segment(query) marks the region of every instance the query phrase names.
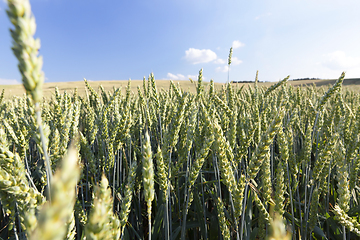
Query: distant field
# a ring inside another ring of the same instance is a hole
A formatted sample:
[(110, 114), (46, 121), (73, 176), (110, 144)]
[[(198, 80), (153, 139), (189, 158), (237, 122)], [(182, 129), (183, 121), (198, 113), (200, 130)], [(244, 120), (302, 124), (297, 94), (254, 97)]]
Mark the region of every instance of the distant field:
[[(288, 85), (289, 84), (296, 87), (301, 86), (310, 86), (314, 84), (318, 87), (326, 87), (330, 85), (333, 85), (337, 79), (331, 79), (327, 80), (304, 80), (288, 81)], [(344, 89), (351, 89), (355, 91), (360, 91), (360, 78), (348, 78), (350, 79), (345, 79), (343, 83)], [(277, 82), (265, 82), (258, 85), (263, 86), (264, 86), (268, 87), (272, 85)], [(235, 83), (234, 82), (234, 86), (239, 86), (241, 87), (244, 83)], [(246, 85), (252, 85), (252, 83), (245, 83)]]
[[(80, 95), (86, 95), (86, 87), (84, 81), (77, 81), (75, 82), (59, 82), (45, 83), (43, 87), (44, 97), (51, 97), (52, 93), (53, 95), (56, 86), (62, 94), (63, 91), (72, 92), (77, 88)], [(96, 90), (98, 90), (100, 85), (102, 85), (106, 91), (111, 91), (120, 87), (122, 88), (122, 92), (124, 93), (127, 86), (128, 82), (127, 80), (120, 80), (116, 81), (88, 81), (91, 86)], [(19, 85), (0, 85), (0, 90), (5, 88), (5, 98), (10, 98), (13, 96), (19, 96), (24, 95), (25, 91), (22, 85), (18, 84)], [(195, 83), (191, 83), (190, 81), (172, 81), (176, 84), (179, 83), (182, 89), (192, 92), (196, 91)], [(159, 90), (163, 88), (165, 90), (169, 88), (170, 84), (170, 80), (156, 80), (156, 84)], [(131, 90), (133, 93), (137, 93), (137, 86), (143, 87), (143, 80), (131, 80)], [(220, 89), (223, 84), (215, 83), (215, 88)], [(208, 86), (209, 82), (204, 82), (204, 86)]]
[[(55, 87), (58, 87), (61, 93), (65, 91), (69, 92), (73, 92), (77, 88), (80, 95), (86, 95), (85, 85), (84, 81), (77, 81), (75, 82), (57, 82), (45, 83), (43, 88), (44, 96), (47, 98), (54, 94)], [(89, 81), (90, 84), (96, 91), (101, 84), (106, 91), (110, 91), (114, 88), (118, 88), (121, 87), (124, 93), (128, 82), (127, 80), (119, 80), (117, 81)], [(294, 86), (303, 86), (315, 84), (317, 87), (332, 85), (337, 81), (333, 79), (331, 80), (307, 80), (289, 81), (288, 83)], [(18, 84), (19, 85), (0, 85), (0, 90), (5, 88), (5, 98), (10, 98), (13, 96), (19, 96), (24, 95), (25, 91), (22, 85)], [(353, 78), (349, 79), (345, 79), (343, 85), (345, 89), (349, 89), (355, 91), (360, 92), (360, 78)], [(196, 88), (195, 84), (185, 80), (179, 81), (173, 81), (175, 84), (179, 83), (182, 89), (192, 92), (196, 92)], [(165, 90), (169, 88), (170, 82), (169, 80), (156, 80), (156, 84), (159, 89), (163, 89)], [(142, 87), (144, 81), (140, 80), (131, 80), (131, 91), (137, 94), (137, 86)], [(259, 86), (264, 86), (268, 87), (272, 85), (277, 82), (264, 82), (259, 84)], [(233, 83), (233, 85), (240, 88), (243, 85), (253, 85), (253, 83)], [(221, 89), (224, 83), (215, 83), (215, 89)], [(209, 82), (204, 82), (205, 87), (208, 86)]]

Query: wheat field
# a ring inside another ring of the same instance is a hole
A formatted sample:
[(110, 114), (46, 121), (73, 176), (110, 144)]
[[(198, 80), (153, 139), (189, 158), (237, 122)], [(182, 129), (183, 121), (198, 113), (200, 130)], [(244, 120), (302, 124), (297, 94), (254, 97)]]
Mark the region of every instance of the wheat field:
[(261, 86), (256, 75), (255, 83), (238, 86), (229, 83), (217, 88), (214, 82), (204, 83), (201, 68), (197, 81), (192, 81), (193, 91), (171, 81), (166, 88), (158, 86), (153, 73), (139, 84), (128, 81), (126, 87), (107, 89), (84, 80), (85, 89), (61, 92), (58, 88), (44, 99), (42, 59), (38, 54), (39, 44), (33, 37), (36, 25), (28, 0), (9, 0), (7, 13), (14, 26), (12, 33), (14, 54), (18, 59), (25, 95), (5, 97), (6, 88), (0, 98), (0, 239), (82, 239), (286, 239), (360, 239), (359, 202), (360, 134), (360, 93), (343, 88), (345, 72), (328, 88), (312, 86), (294, 87), (288, 81), (289, 77), (269, 86)]

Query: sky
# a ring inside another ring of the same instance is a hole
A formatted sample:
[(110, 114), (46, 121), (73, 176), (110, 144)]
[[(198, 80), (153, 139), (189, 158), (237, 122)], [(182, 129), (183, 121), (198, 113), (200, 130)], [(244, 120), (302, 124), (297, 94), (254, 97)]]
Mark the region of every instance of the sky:
[[(41, 46), (39, 53), (44, 59), (45, 82), (81, 81), (85, 78), (89, 80), (139, 80), (153, 72), (156, 79), (187, 80), (191, 78), (196, 81), (199, 70), (203, 69), (204, 81), (226, 82), (229, 74), (230, 80), (241, 81), (254, 80), (257, 70), (259, 70), (259, 81), (278, 81), (289, 75), (291, 79), (304, 78), (338, 78), (344, 70), (347, 78), (360, 78), (360, 0), (173, 0), (30, 0), (37, 27), (35, 38), (40, 38)], [(18, 62), (11, 50), (12, 41), (9, 30), (12, 26), (6, 14), (7, 5), (5, 0), (0, 0), (0, 84), (21, 83), (21, 76), (17, 67)], [(228, 58), (230, 47), (233, 47), (232, 62), (228, 70)]]

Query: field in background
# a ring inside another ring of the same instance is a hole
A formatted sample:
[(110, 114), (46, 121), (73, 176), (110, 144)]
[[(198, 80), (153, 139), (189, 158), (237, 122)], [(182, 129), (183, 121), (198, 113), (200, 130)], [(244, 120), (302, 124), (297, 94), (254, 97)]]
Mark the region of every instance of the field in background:
[[(80, 96), (85, 95), (85, 85), (84, 81), (78, 81), (74, 82), (57, 82), (45, 83), (43, 87), (44, 96), (47, 98), (53, 96), (55, 87), (57, 87), (62, 94), (64, 91), (71, 92), (76, 88), (77, 88)], [(116, 80), (114, 81), (88, 81), (91, 86), (97, 90), (100, 85), (102, 85), (106, 91), (112, 91), (114, 87), (116, 88), (121, 87), (124, 94), (128, 81), (126, 80)], [(316, 84), (316, 86), (321, 87), (327, 87), (335, 83), (336, 79), (331, 80), (307, 80), (289, 81), (288, 84), (295, 86), (300, 86)], [(5, 98), (10, 98), (13, 96), (19, 96), (24, 95), (25, 91), (22, 84), (16, 85), (0, 85), (0, 90), (5, 88)], [(344, 90), (350, 89), (353, 91), (360, 92), (360, 78), (353, 78), (349, 79), (345, 79), (343, 85)], [(182, 89), (188, 91), (192, 93), (196, 93), (196, 88), (195, 84), (185, 80), (178, 81), (174, 80), (175, 84), (179, 83)], [(156, 80), (156, 84), (158, 87), (158, 89), (168, 90), (170, 85), (170, 80)], [(137, 86), (142, 86), (143, 82), (142, 80), (131, 80), (131, 91), (137, 94)], [(234, 83), (232, 84), (235, 88), (239, 88), (243, 85), (253, 85), (253, 83)], [(258, 86), (263, 86), (268, 87), (274, 84), (274, 82), (260, 82)], [(214, 86), (216, 90), (221, 89), (224, 83), (216, 83), (215, 81)], [(209, 82), (203, 82), (204, 86), (208, 88)]]
[[(60, 93), (63, 93), (65, 91), (69, 92), (73, 92), (76, 87), (80, 96), (86, 95), (86, 89), (84, 81), (77, 81), (75, 82), (57, 82), (45, 83), (43, 87), (43, 93), (46, 98), (51, 97), (54, 93), (55, 87), (58, 87)], [(113, 91), (114, 87), (116, 89), (121, 87), (123, 95), (125, 93), (128, 82), (127, 80), (103, 81), (87, 81), (96, 91), (101, 84), (104, 87), (105, 91)], [(13, 96), (20, 96), (24, 94), (25, 90), (22, 84), (16, 85), (0, 85), (0, 90), (5, 88), (5, 98), (9, 98)], [(185, 81), (172, 81), (176, 84), (180, 84), (181, 88), (192, 93), (196, 93), (196, 88), (195, 84), (189, 81)], [(156, 80), (156, 84), (159, 90), (163, 89), (168, 91), (170, 84), (170, 80)], [(131, 90), (133, 93), (137, 93), (137, 87), (143, 85), (143, 80), (131, 80)], [(223, 84), (215, 83), (215, 89), (221, 89)], [(209, 84), (209, 82), (204, 82), (204, 86), (207, 87)]]
[[(335, 83), (337, 79), (330, 79), (328, 80), (304, 80), (288, 81), (288, 84), (296, 87), (301, 86), (306, 86), (304, 85), (310, 86), (314, 84), (318, 87), (324, 87), (328, 88), (331, 85), (336, 84)], [(360, 92), (360, 78), (348, 78), (350, 79), (345, 79), (343, 83), (343, 89), (345, 90), (349, 89), (353, 91)], [(269, 87), (275, 83), (273, 82), (260, 82), (258, 86), (262, 86)], [(240, 87), (245, 84), (248, 85), (254, 85), (254, 83), (233, 83), (234, 86), (238, 86)], [(281, 80), (280, 78), (279, 81)]]

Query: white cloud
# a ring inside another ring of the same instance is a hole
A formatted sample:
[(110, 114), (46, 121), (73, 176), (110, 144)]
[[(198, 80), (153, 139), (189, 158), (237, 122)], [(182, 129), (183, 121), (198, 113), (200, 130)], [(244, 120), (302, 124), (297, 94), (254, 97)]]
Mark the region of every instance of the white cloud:
[(236, 57), (232, 57), (231, 61), (231, 65), (238, 65), (242, 63), (243, 61), (239, 59)]
[(167, 76), (169, 78), (172, 80), (186, 80), (186, 77), (184, 75), (180, 74), (176, 74), (168, 73)]
[(235, 49), (245, 46), (245, 44), (237, 40), (233, 41), (232, 45), (233, 49)]
[(217, 67), (216, 70), (215, 68), (216, 72), (227, 72), (228, 70), (229, 69), (227, 65), (221, 67)]
[(217, 59), (213, 62), (216, 64), (226, 64), (227, 63), (226, 60), (218, 58), (219, 59)]
[(193, 64), (206, 63), (210, 62), (217, 59), (217, 57), (216, 53), (209, 49), (201, 49), (189, 48), (189, 50), (186, 50), (185, 53), (185, 59)]
[(330, 69), (334, 70), (338, 70), (345, 71), (355, 68), (359, 68), (360, 66), (360, 58), (358, 57), (354, 57), (348, 56), (342, 51), (337, 51), (324, 55), (325, 59), (326, 58), (322, 63), (322, 65)]
[(193, 80), (197, 80), (198, 79), (198, 75), (187, 75), (187, 77), (192, 79)]
[[(190, 78), (195, 81), (199, 80), (198, 79), (198, 75), (187, 75), (185, 78), (185, 75), (181, 74), (177, 74), (167, 73), (167, 78), (163, 80), (169, 80), (167, 79), (174, 80), (188, 80)], [(203, 81), (204, 80), (207, 78), (203, 77)]]
[(15, 79), (4, 79), (0, 78), (0, 85), (9, 85), (20, 84), (20, 82)]

